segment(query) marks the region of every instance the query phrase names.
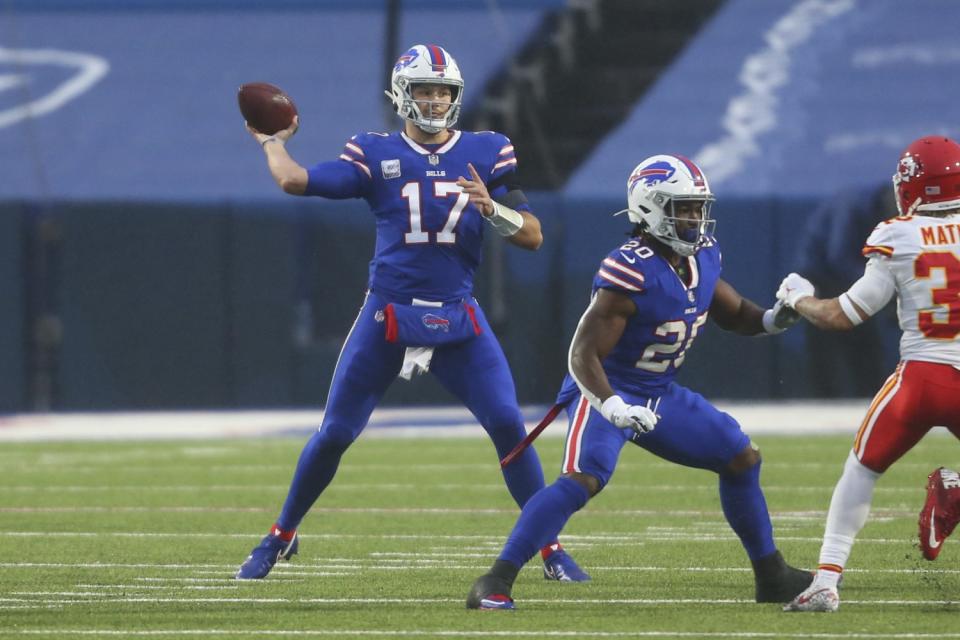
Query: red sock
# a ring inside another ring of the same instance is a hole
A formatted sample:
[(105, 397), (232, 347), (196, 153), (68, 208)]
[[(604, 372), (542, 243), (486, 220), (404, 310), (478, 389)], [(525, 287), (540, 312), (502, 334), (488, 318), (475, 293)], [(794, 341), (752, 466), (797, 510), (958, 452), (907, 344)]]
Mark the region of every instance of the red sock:
[(540, 550), (541, 558), (545, 561), (550, 555), (556, 551), (562, 551), (563, 549), (561, 545), (558, 541), (555, 541), (545, 546)]
[(292, 541), (296, 534), (296, 530), (284, 530), (280, 528), (278, 524), (274, 524), (271, 529), (270, 535), (276, 536), (286, 542)]

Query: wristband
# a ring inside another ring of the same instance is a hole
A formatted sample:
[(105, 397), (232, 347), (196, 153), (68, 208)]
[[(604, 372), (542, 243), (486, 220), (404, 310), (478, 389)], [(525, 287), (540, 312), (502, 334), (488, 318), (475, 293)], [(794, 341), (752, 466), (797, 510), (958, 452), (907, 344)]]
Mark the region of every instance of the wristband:
[(518, 212), (493, 200), (493, 213), (489, 216), (484, 216), (484, 219), (492, 225), (499, 235), (506, 237), (513, 236), (520, 230), (524, 223), (523, 216)]
[(774, 321), (774, 310), (771, 308), (764, 311), (762, 318), (762, 325), (765, 332), (769, 335), (774, 335), (785, 331), (785, 327), (783, 328), (777, 326)]
[(277, 136), (270, 136), (261, 141), (261, 147), (265, 147), (266, 143), (271, 142), (277, 142), (282, 144), (282, 140), (281, 139), (276, 137)]
[(600, 412), (603, 417), (610, 422), (613, 423), (613, 417), (615, 413), (622, 413), (628, 406), (626, 402), (618, 395), (612, 395), (603, 402), (600, 408)]

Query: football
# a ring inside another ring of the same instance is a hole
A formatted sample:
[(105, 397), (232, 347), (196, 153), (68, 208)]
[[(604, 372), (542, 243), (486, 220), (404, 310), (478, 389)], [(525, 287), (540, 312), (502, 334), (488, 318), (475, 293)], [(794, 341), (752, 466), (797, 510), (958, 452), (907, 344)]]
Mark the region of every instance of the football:
[(238, 91), (238, 103), (241, 113), (248, 124), (259, 132), (270, 135), (287, 128), (292, 122), (297, 112), (296, 106), (288, 95), (278, 87), (269, 83), (260, 82), (242, 84)]

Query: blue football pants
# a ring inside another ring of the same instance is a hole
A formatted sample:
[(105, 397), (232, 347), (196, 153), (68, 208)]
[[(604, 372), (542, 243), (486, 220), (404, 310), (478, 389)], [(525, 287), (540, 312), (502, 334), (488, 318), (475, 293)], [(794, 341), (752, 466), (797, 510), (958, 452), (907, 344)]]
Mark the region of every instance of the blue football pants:
[[(294, 530), (315, 501), (333, 478), (342, 455), (364, 429), (375, 407), (399, 373), (406, 347), (385, 341), (385, 324), (377, 320), (378, 312), (386, 306), (387, 300), (370, 292), (344, 344), (336, 366), (321, 427), (304, 447), (278, 524), (282, 529)], [(526, 432), (516, 397), (516, 390), (506, 358), (479, 305), (475, 303), (476, 319), (482, 329), (481, 334), (464, 342), (435, 348), (430, 370), (447, 390), (462, 401), (492, 438), (499, 460), (526, 436)], [(536, 451), (531, 447), (503, 471), (505, 482), (515, 502), (522, 507), (531, 496), (544, 486), (542, 469)]]

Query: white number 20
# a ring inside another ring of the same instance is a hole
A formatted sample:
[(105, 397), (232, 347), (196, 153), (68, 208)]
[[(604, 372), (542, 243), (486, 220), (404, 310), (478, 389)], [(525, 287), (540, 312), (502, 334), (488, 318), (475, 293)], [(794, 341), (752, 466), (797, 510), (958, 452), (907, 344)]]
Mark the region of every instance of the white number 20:
[(668, 321), (657, 327), (655, 331), (656, 335), (665, 338), (671, 335), (676, 336), (672, 343), (655, 343), (648, 346), (635, 366), (641, 369), (652, 372), (659, 373), (666, 371), (672, 361), (675, 368), (679, 368), (683, 363), (686, 353), (697, 336), (701, 326), (706, 322), (709, 312), (705, 312), (696, 318), (690, 326), (689, 338), (687, 334), (687, 323), (681, 320)]
[[(435, 242), (442, 244), (453, 244), (456, 240), (456, 235), (454, 231), (463, 210), (469, 202), (469, 195), (463, 192), (461, 187), (454, 182), (444, 181), (435, 181), (433, 197), (444, 199), (456, 194), (456, 198), (449, 211), (446, 222), (442, 230), (435, 233)], [(404, 239), (407, 244), (413, 244), (426, 243), (430, 241), (430, 232), (423, 230), (421, 208), (421, 191), (419, 182), (408, 182), (401, 190), (402, 197), (407, 200), (410, 220), (410, 231), (404, 234)]]

